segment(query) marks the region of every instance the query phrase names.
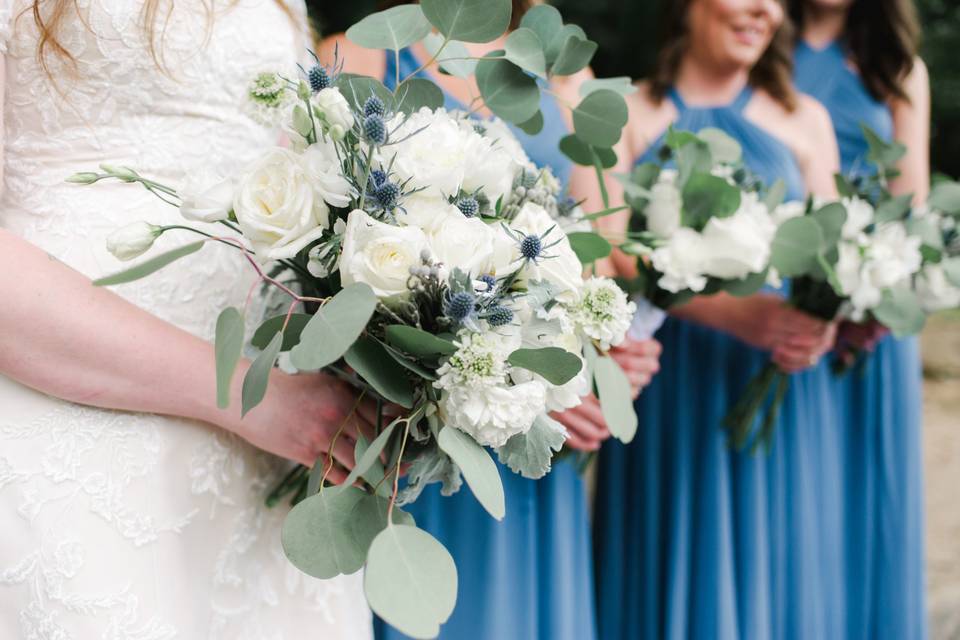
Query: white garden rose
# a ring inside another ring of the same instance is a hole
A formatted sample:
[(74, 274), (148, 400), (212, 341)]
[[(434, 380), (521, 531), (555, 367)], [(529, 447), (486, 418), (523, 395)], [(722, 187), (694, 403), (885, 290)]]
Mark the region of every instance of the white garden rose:
[(459, 429), (472, 437), (481, 445), (495, 448), (503, 446), (512, 436), (525, 433), (530, 430), (536, 417), (545, 411), (546, 401), (546, 389), (540, 382), (534, 380), (511, 386), (455, 387), (442, 393), (440, 408), (448, 427)]
[(707, 283), (707, 278), (704, 274), (704, 265), (703, 260), (705, 249), (702, 237), (693, 229), (682, 227), (672, 236), (667, 244), (654, 250), (650, 256), (654, 268), (663, 274), (658, 283), (660, 287), (672, 293), (676, 293), (688, 289), (694, 292), (702, 291)]
[(330, 206), (342, 208), (349, 206), (353, 193), (353, 189), (349, 181), (343, 176), (341, 167), (334, 143), (328, 140), (322, 140), (307, 147), (302, 156), (305, 170), (313, 186), (318, 197)]
[(354, 125), (354, 119), (348, 101), (336, 87), (328, 87), (316, 93), (310, 100), (311, 104), (319, 116), (323, 132), (335, 140), (342, 140), (345, 135)]
[(434, 259), (442, 265), (442, 273), (444, 277), (456, 268), (475, 277), (489, 273), (486, 269), (493, 253), (495, 233), (487, 224), (477, 218), (467, 218), (454, 206), (455, 213), (449, 213), (428, 231), (428, 244)]
[[(519, 141), (505, 122), (498, 118), (492, 118), (479, 123), (484, 131), (483, 135), (495, 143), (497, 147), (503, 150), (516, 162), (529, 169), (536, 170)], [(473, 128), (475, 121), (467, 119), (462, 119), (462, 126)]]
[(916, 283), (916, 293), (925, 312), (930, 313), (950, 309), (960, 308), (960, 289), (950, 282), (942, 265), (938, 264), (927, 264), (918, 277)]
[(492, 204), (509, 195), (513, 188), (514, 180), (521, 168), (516, 160), (517, 156), (513, 155), (495, 141), (471, 130), (465, 137), (466, 165), (461, 189), (469, 194), (480, 190)]
[(418, 228), (393, 226), (376, 220), (358, 208), (349, 214), (344, 234), (340, 264), (341, 281), (344, 286), (359, 282), (367, 283), (378, 297), (383, 298), (408, 293), (407, 283), (410, 275), (410, 268), (421, 264), (421, 252), (428, 247), (426, 235)]
[(106, 249), (119, 260), (128, 261), (140, 256), (152, 247), (155, 241), (162, 233), (162, 228), (143, 221), (138, 221), (118, 229), (108, 236), (106, 240)]
[[(542, 256), (536, 260), (528, 260), (521, 276), (524, 280), (546, 280), (558, 288), (557, 299), (561, 302), (571, 302), (576, 299), (583, 282), (583, 266), (573, 250), (566, 235), (543, 207), (534, 203), (526, 203), (509, 225), (511, 229), (525, 235), (535, 234), (541, 236), (550, 231), (543, 239), (544, 250)], [(514, 239), (512, 245), (513, 269), (521, 264), (519, 245)], [(546, 247), (556, 242), (555, 246)], [(499, 269), (496, 274), (501, 275)]]
[(724, 218), (714, 217), (710, 218), (702, 233), (702, 239), (705, 252), (703, 270), (705, 274), (722, 279), (742, 279), (753, 273), (763, 272), (769, 262), (771, 251), (771, 245), (776, 229), (765, 206), (754, 193), (742, 193), (740, 208), (732, 215)]
[(301, 156), (287, 149), (273, 148), (253, 164), (240, 179), (233, 206), (238, 223), (244, 235), (261, 261), (287, 259), (293, 257), (312, 242), (320, 238), (329, 221), (329, 207), (315, 195), (314, 188), (305, 169)]
[(432, 111), (425, 107), (407, 117), (399, 113), (388, 125), (394, 143), (381, 149), (380, 165), (385, 168), (393, 161), (392, 170), (395, 182), (402, 183), (408, 181), (408, 189), (423, 188), (422, 194), (436, 198), (445, 198), (456, 195), (463, 184), (467, 162), (466, 135), (457, 120), (443, 109)]
[(233, 180), (223, 178), (214, 174), (208, 169), (203, 169), (190, 173), (178, 192), (181, 198), (180, 213), (187, 220), (210, 223), (228, 219), (232, 208), (236, 188)]
[(649, 201), (644, 212), (648, 230), (659, 238), (668, 239), (680, 226), (681, 220), (682, 198), (681, 193), (673, 183), (669, 181), (659, 181), (651, 188)]
[(844, 198), (842, 201), (847, 213), (847, 217), (842, 229), (842, 237), (848, 240), (855, 240), (863, 230), (873, 222), (875, 214), (874, 209), (870, 203), (861, 199), (856, 197)]
[(869, 272), (869, 277), (878, 287), (889, 288), (905, 282), (920, 269), (922, 262), (922, 255), (920, 251), (922, 240), (918, 237), (909, 235), (903, 222), (890, 222), (879, 227), (871, 237), (866, 253), (867, 257), (865, 267)]
[(402, 208), (397, 211), (397, 220), (401, 225), (418, 227), (428, 234), (432, 232), (447, 219), (453, 216), (464, 217), (458, 208), (445, 198), (437, 197), (420, 192), (405, 198), (402, 204)]

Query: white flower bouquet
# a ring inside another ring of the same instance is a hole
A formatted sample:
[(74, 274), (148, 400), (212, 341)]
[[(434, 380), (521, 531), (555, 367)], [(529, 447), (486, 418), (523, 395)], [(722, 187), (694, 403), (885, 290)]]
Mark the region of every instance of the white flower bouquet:
[[(387, 621), (413, 637), (432, 637), (454, 609), (457, 573), (449, 553), (402, 510), (430, 483), (442, 483), (444, 495), (457, 491), (464, 480), (493, 518), (505, 516), (504, 490), (489, 447), (510, 470), (532, 479), (546, 475), (567, 434), (548, 413), (574, 407), (594, 389), (613, 434), (628, 441), (637, 428), (626, 377), (606, 351), (623, 340), (635, 307), (611, 279), (583, 276), (584, 268), (611, 251), (547, 169), (534, 167), (502, 119), (479, 120), (444, 109), (442, 91), (428, 79), (402, 78), (393, 93), (375, 79), (321, 66), (319, 62), (296, 77), (262, 72), (251, 82), (249, 113), (285, 132), (291, 144), (267, 150), (239, 176), (196, 175), (178, 188), (157, 183), (127, 167), (102, 166), (100, 171), (75, 174), (70, 180), (85, 185), (112, 178), (141, 185), (179, 209), (186, 223), (165, 228), (140, 221), (114, 233), (107, 246), (122, 261), (143, 255), (163, 233), (194, 231), (203, 238), (98, 281), (107, 286), (143, 277), (215, 241), (240, 250), (264, 283), (286, 298), (277, 315), (266, 319), (249, 339), (259, 352), (243, 380), (242, 409), (246, 414), (265, 397), (270, 371), (281, 357), (296, 371), (326, 371), (344, 378), (376, 400), (401, 406), (405, 414), (357, 441), (356, 465), (339, 487), (325, 482), (334, 461), (325, 455), (311, 469), (295, 468), (268, 499), (272, 504), (289, 495), (295, 505), (283, 528), (284, 551), (297, 568), (322, 579), (366, 569), (365, 586), (370, 606)], [(503, 34), (511, 18), (509, 0), (426, 0), (369, 16), (347, 32), (358, 44), (398, 50), (426, 37), (444, 68), (459, 70), (468, 62), (473, 65), (486, 106), (495, 114), (532, 132), (537, 129), (540, 89), (533, 75), (569, 75), (585, 67), (596, 47), (548, 6), (533, 8), (500, 54), (470, 61), (458, 39), (484, 43)], [(575, 133), (565, 142), (589, 151), (614, 145), (627, 118), (621, 94), (597, 84), (574, 110)], [(216, 333), (218, 404), (228, 406), (230, 379), (244, 347), (244, 321), (238, 308), (221, 312)], [(223, 236), (190, 226), (190, 222), (219, 223)]]

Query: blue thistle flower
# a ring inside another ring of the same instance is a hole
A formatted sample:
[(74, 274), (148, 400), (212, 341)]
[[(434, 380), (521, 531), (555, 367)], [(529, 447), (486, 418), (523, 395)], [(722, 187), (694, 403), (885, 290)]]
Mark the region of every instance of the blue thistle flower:
[(514, 315), (511, 309), (501, 305), (498, 305), (491, 308), (486, 318), (491, 327), (496, 327), (505, 326), (512, 322)]
[(484, 274), (479, 277), (478, 281), (486, 284), (488, 293), (496, 289), (497, 283), (496, 277), (491, 274)]
[(385, 181), (376, 188), (375, 193), (375, 197), (382, 208), (389, 210), (393, 209), (397, 204), (401, 193), (401, 189), (397, 184), (387, 181)]
[(314, 93), (316, 93), (331, 86), (331, 79), (326, 69), (319, 65), (316, 65), (308, 71), (308, 78), (311, 89)]
[(476, 300), (474, 295), (468, 292), (458, 292), (449, 297), (446, 302), (445, 309), (445, 314), (450, 318), (458, 322), (461, 322), (471, 316), (475, 310)]
[(371, 95), (365, 100), (363, 107), (364, 116), (367, 117), (374, 115), (384, 118), (386, 114), (386, 108), (384, 103), (377, 95)]
[(371, 187), (375, 189), (380, 186), (387, 181), (388, 177), (386, 172), (380, 169), (373, 169), (370, 174), (370, 179)]
[(459, 199), (456, 203), (456, 205), (461, 212), (465, 217), (470, 218), (477, 216), (479, 212), (479, 204), (476, 198), (470, 196)]
[(387, 132), (386, 125), (382, 117), (376, 114), (371, 114), (365, 118), (363, 125), (364, 134), (367, 140), (372, 144), (376, 146), (383, 145), (387, 139)]
[(543, 248), (542, 240), (537, 234), (530, 234), (523, 237), (520, 242), (520, 252), (522, 257), (528, 260), (535, 260), (541, 255)]

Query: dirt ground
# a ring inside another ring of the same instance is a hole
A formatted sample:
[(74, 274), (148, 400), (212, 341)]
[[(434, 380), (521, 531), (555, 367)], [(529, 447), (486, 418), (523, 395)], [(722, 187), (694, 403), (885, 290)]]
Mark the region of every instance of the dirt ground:
[(957, 501), (960, 488), (960, 313), (933, 318), (922, 336), (925, 375), (924, 400), (924, 432), (927, 532), (928, 596), (931, 626), (931, 639), (936, 640), (960, 640), (960, 506)]

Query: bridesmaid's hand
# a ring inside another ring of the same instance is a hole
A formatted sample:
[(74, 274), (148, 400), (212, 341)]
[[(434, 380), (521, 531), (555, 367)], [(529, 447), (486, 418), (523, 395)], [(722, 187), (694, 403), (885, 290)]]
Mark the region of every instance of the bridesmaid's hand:
[(602, 414), (598, 399), (592, 394), (584, 398), (581, 405), (561, 413), (554, 413), (550, 415), (568, 429), (567, 445), (576, 450), (590, 452), (598, 450), (603, 442), (611, 436)]
[(850, 321), (842, 321), (839, 326), (836, 345), (841, 349), (847, 345), (852, 346), (856, 351), (865, 352), (872, 352), (881, 340), (889, 334), (889, 329), (874, 320), (861, 323), (857, 323)]
[(306, 374), (290, 375), (274, 369), (264, 402), (241, 420), (238, 415), (226, 427), (259, 448), (310, 467), (321, 456), (331, 452), (335, 463), (328, 477), (330, 481), (339, 484), (345, 480), (348, 472), (355, 466), (354, 451), (358, 433), (364, 434), (368, 441), (374, 437), (376, 420), (376, 402), (370, 399), (359, 399), (357, 390), (340, 380), (325, 374)]
[(645, 340), (635, 340), (628, 337), (621, 345), (612, 348), (610, 352), (611, 357), (620, 365), (631, 384), (632, 397), (636, 399), (642, 389), (648, 385), (653, 377), (660, 369), (659, 358), (662, 351), (662, 347), (659, 342), (653, 339)]

